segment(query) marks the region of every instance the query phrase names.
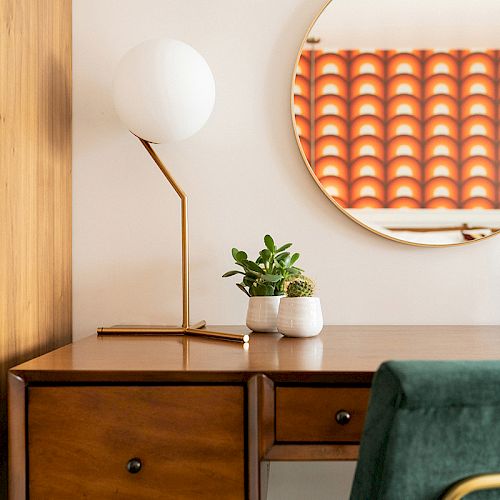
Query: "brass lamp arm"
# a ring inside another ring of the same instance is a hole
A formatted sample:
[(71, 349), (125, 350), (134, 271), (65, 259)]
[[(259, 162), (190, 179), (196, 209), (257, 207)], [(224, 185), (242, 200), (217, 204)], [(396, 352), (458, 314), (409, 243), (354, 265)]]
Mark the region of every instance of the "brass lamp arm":
[(187, 200), (187, 196), (168, 170), (165, 166), (162, 161), (154, 150), (151, 143), (141, 138), (138, 138), (141, 143), (150, 155), (154, 161), (168, 181), (172, 187), (176, 192), (181, 200)]
[(181, 217), (182, 239), (182, 249), (181, 253), (182, 265), (182, 301), (183, 305), (182, 326), (183, 330), (189, 328), (190, 322), (189, 299), (189, 256), (188, 233), (188, 217), (187, 196), (171, 174), (167, 169), (160, 158), (154, 150), (149, 142), (139, 137), (141, 143), (152, 158), (164, 176), (168, 181), (179, 197), (181, 201)]

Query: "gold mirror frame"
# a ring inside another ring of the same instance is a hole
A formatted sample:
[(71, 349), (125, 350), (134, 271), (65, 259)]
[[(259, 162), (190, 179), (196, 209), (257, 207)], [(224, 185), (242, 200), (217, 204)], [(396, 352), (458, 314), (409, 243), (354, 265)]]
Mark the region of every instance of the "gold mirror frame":
[(350, 219), (362, 227), (377, 235), (387, 239), (401, 244), (419, 247), (436, 248), (444, 248), (467, 245), (483, 241), (498, 235), (500, 231), (497, 231), (489, 235), (476, 239), (455, 243), (438, 244), (432, 243), (418, 243), (396, 238), (380, 232), (366, 224), (352, 215), (337, 202), (326, 190), (314, 172), (309, 162), (302, 146), (296, 124), (294, 106), (294, 98), (295, 94), (294, 89), (300, 58), (312, 30), (316, 23), (323, 13), (336, 0), (327, 0), (325, 4), (311, 22), (303, 38), (296, 58), (291, 82), (290, 99), (290, 113), (295, 139), (304, 162), (315, 182), (324, 194), (336, 208)]

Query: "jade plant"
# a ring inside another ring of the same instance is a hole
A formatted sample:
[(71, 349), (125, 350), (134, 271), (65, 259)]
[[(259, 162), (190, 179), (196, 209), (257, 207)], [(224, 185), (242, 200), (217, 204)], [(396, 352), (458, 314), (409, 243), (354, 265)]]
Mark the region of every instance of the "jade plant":
[(254, 260), (249, 260), (246, 252), (233, 248), (232, 253), (235, 263), (242, 270), (232, 270), (225, 273), (222, 277), (228, 277), (238, 275), (242, 276), (241, 282), (235, 285), (249, 297), (258, 296), (279, 296), (285, 294), (285, 284), (291, 280), (301, 275), (303, 271), (295, 265), (300, 256), (299, 252), (291, 254), (288, 250), (292, 245), (292, 242), (278, 247), (270, 235), (265, 235), (264, 240), (265, 248), (260, 251), (258, 257)]
[(301, 275), (302, 276), (297, 277), (291, 281), (286, 285), (286, 295), (289, 297), (312, 297), (314, 293), (315, 287), (313, 280), (305, 276)]

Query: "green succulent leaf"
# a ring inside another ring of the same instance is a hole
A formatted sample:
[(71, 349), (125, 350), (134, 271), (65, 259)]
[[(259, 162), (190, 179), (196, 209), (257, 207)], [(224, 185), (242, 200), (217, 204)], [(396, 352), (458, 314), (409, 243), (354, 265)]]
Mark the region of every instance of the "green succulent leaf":
[(294, 253), (291, 258), (290, 261), (290, 265), (293, 266), (298, 259), (299, 259), (300, 255), (299, 253)]
[(222, 277), (229, 277), (233, 276), (237, 274), (241, 274), (244, 275), (244, 273), (240, 271), (234, 270), (230, 271), (229, 271), (223, 274)]
[(238, 251), (236, 254), (236, 258), (234, 259), (238, 262), (242, 262), (243, 263), (248, 257), (247, 253), (243, 251)]
[(260, 279), (262, 276), (262, 272), (259, 273), (249, 269), (247, 269), (246, 272), (246, 276), (255, 278), (254, 279)]
[(277, 253), (281, 252), (291, 247), (292, 245), (292, 243), (287, 243), (276, 250)]
[(262, 269), (258, 264), (252, 261), (248, 260), (245, 259), (245, 260), (241, 262), (244, 264), (246, 268), (250, 270), (258, 273), (261, 274), (263, 270)]
[(273, 296), (274, 294), (274, 288), (272, 285), (260, 284), (253, 287), (252, 286), (251, 292), (253, 296)]
[(284, 252), (277, 255), (276, 254), (276, 259), (279, 261), (281, 261), (290, 255), (289, 252)]
[(260, 258), (261, 258), (263, 262), (267, 262), (271, 258), (272, 254), (270, 250), (268, 249), (262, 249), (260, 253)]
[(268, 282), (275, 283), (281, 280), (282, 278), (282, 276), (280, 275), (266, 274), (261, 278)]
[(255, 277), (247, 276), (246, 275), (243, 279), (243, 284), (248, 287), (252, 287), (256, 280), (256, 278)]
[(248, 296), (250, 297), (250, 295), (246, 288), (245, 287), (242, 283), (237, 283), (236, 286), (241, 290)]
[(237, 260), (237, 255), (239, 251), (237, 248), (232, 248), (231, 252), (234, 259), (235, 260)]
[(275, 244), (273, 239), (270, 235), (266, 235), (264, 238), (264, 242), (268, 250), (272, 251), (273, 253), (276, 249)]

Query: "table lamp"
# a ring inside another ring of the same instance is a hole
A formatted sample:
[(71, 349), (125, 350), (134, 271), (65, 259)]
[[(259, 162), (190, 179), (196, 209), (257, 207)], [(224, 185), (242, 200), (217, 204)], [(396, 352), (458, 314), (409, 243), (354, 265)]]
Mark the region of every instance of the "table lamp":
[(153, 326), (127, 326), (99, 327), (97, 333), (101, 335), (108, 334), (118, 335), (123, 334), (180, 334), (197, 335), (241, 342), (248, 342), (249, 338), (247, 334), (207, 330), (205, 321), (190, 323), (189, 295), (188, 197), (165, 166), (153, 148), (152, 144), (177, 142), (192, 136), (204, 126), (213, 110), (215, 99), (215, 82), (209, 66), (203, 57), (192, 47), (180, 41), (165, 38), (146, 41), (130, 50), (122, 59), (117, 68), (113, 83), (113, 93), (115, 108), (120, 119), (139, 140), (180, 198), (181, 208), (182, 288), (182, 325), (177, 327)]

